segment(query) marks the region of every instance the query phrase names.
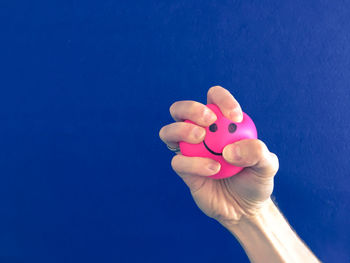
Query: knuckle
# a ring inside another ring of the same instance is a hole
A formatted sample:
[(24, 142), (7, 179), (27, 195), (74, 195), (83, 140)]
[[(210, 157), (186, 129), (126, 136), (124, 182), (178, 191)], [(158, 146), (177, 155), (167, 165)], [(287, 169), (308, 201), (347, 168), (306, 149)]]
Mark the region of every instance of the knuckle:
[(171, 115), (173, 115), (175, 108), (177, 104), (177, 102), (175, 102), (169, 107), (169, 111)]
[(274, 173), (278, 173), (277, 172), (279, 169), (279, 161), (278, 156), (274, 153), (270, 152), (272, 153), (270, 153), (272, 157), (272, 164), (273, 168), (272, 169)]
[(257, 139), (256, 141), (255, 139), (255, 146), (254, 144), (255, 151), (258, 156), (262, 156), (262, 155), (266, 154), (267, 150), (267, 148), (266, 144), (262, 141)]
[(184, 101), (176, 101), (170, 106), (169, 111), (171, 115), (171, 116), (175, 116), (176, 115), (176, 111), (180, 111), (179, 110), (183, 104)]
[(164, 138), (165, 126), (163, 126), (159, 131), (159, 136), (163, 141)]
[(169, 131), (169, 125), (165, 125), (167, 126), (164, 126), (160, 129), (159, 134), (159, 136), (161, 139), (162, 140), (165, 142), (167, 136)]
[(179, 158), (178, 156), (180, 155), (176, 155), (172, 158), (171, 162), (171, 166), (174, 171), (177, 171), (178, 167), (177, 169)]
[(212, 94), (215, 88), (215, 86), (214, 86), (210, 88), (209, 88), (207, 93), (207, 97), (212, 96), (211, 94)]
[(222, 86), (216, 85), (214, 87), (213, 85), (210, 89), (209, 87), (208, 94), (213, 92), (217, 89), (224, 88)]

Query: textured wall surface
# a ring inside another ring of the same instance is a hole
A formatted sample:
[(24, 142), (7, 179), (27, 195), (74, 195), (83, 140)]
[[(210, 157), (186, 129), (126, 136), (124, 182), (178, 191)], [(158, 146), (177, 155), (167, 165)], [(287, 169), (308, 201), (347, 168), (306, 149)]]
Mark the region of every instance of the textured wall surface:
[(169, 114), (169, 106), (177, 100), (195, 100), (205, 104), (207, 89), (219, 84), (229, 90), (256, 124), (259, 137), (279, 157), (280, 168), (276, 176), (274, 194), (279, 207), (295, 230), (323, 262), (350, 262), (350, 163), (349, 115), (350, 97), (350, 5), (344, 1), (129, 1), (108, 0), (44, 1), (5, 1), (0, 2), (0, 118), (0, 262), (249, 262), (244, 251), (232, 235), (218, 223), (202, 214), (193, 201), (187, 188), (170, 166), (172, 155), (157, 135), (161, 127), (174, 121)]

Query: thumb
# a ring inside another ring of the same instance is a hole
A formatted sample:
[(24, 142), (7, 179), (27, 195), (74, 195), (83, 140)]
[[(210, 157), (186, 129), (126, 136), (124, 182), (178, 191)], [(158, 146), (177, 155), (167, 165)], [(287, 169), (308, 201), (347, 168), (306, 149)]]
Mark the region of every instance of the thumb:
[(265, 143), (258, 139), (244, 139), (236, 142), (232, 144), (229, 144), (224, 147), (222, 155), (225, 160), (229, 163), (236, 166), (241, 167), (248, 167), (260, 176), (267, 177), (274, 176), (277, 172), (279, 168), (279, 164), (278, 157), (274, 153), (270, 152)]

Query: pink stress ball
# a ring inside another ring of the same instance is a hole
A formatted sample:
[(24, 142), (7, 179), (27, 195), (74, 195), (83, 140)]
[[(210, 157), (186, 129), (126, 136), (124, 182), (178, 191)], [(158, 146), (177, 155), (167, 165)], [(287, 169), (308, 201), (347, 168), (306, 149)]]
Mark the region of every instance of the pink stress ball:
[[(219, 107), (214, 104), (207, 104), (206, 106), (210, 108), (216, 115), (217, 119), (214, 123), (207, 127), (203, 127), (206, 129), (206, 135), (203, 141), (198, 144), (192, 144), (182, 141), (179, 142), (180, 150), (184, 156), (199, 157), (207, 157), (219, 162), (221, 165), (219, 172), (209, 177), (215, 179), (220, 179), (230, 177), (240, 172), (245, 167), (237, 167), (227, 162), (222, 156), (222, 152), (225, 146), (244, 139), (257, 139), (257, 131), (255, 125), (249, 116), (243, 112), (243, 120), (239, 123), (233, 122), (225, 117), (220, 110)], [(188, 123), (197, 124), (189, 120), (184, 121)]]

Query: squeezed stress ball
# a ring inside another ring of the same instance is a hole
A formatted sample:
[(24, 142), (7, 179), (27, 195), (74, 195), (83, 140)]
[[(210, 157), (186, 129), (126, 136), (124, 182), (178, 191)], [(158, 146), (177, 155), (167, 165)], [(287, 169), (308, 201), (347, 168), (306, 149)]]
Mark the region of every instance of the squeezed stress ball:
[[(204, 157), (213, 159), (221, 164), (221, 168), (218, 173), (217, 173), (209, 177), (215, 179), (220, 179), (230, 177), (240, 172), (245, 167), (238, 167), (226, 162), (222, 155), (222, 152), (225, 146), (244, 139), (257, 139), (257, 131), (255, 125), (252, 120), (247, 114), (243, 112), (243, 120), (239, 123), (233, 122), (225, 117), (220, 110), (219, 107), (214, 104), (207, 104), (206, 106), (210, 108), (216, 115), (217, 119), (214, 123), (207, 127), (205, 127), (206, 131), (206, 135), (203, 141), (198, 144), (192, 144), (182, 141), (179, 142), (180, 150), (184, 156), (197, 157)], [(198, 125), (197, 124), (189, 120), (184, 121), (190, 123)]]

